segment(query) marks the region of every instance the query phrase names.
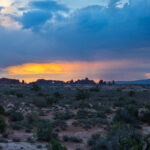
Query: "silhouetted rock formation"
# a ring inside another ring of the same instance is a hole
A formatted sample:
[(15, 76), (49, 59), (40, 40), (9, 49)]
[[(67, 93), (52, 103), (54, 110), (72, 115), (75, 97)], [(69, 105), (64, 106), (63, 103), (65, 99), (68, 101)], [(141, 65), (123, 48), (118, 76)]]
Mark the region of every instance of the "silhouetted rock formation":
[(64, 81), (54, 80), (48, 80), (40, 79), (34, 82), (30, 83), (30, 84), (45, 85), (77, 85), (75, 84), (80, 85), (95, 85), (96, 83), (92, 80), (90, 80), (87, 78), (84, 79), (75, 81), (75, 83), (73, 80), (65, 82)]
[(115, 85), (115, 81), (114, 80), (112, 81), (106, 81), (108, 82), (101, 80), (99, 81), (99, 85), (102, 85), (100, 86), (105, 85), (110, 85), (108, 86), (112, 85)]
[[(37, 81), (29, 83), (29, 84), (33, 85), (31, 84), (42, 85), (46, 86), (53, 85), (59, 85), (57, 86), (62, 85), (96, 85), (97, 83), (94, 82), (96, 81), (90, 80), (87, 78), (83, 79), (79, 79), (76, 81), (71, 80), (66, 82), (58, 80), (52, 80), (38, 79)], [(24, 80), (23, 79), (21, 83), (20, 81), (16, 79), (0, 78), (0, 84), (22, 84), (22, 85), (26, 84)], [(101, 86), (104, 85), (114, 85), (115, 83), (115, 81), (111, 81), (107, 82), (102, 80), (100, 80), (98, 84), (101, 85)]]
[(42, 79), (38, 79), (37, 81), (30, 83), (31, 84), (44, 85), (61, 85), (66, 83), (63, 81), (49, 80)]
[(87, 78), (84, 79), (75, 81), (75, 84), (81, 84), (82, 85), (87, 84), (92, 85), (97, 84), (92, 80), (90, 80)]
[(99, 85), (106, 85), (106, 81), (100, 80), (99, 83)]
[(4, 78), (0, 78), (0, 84), (20, 84), (19, 80), (13, 79)]

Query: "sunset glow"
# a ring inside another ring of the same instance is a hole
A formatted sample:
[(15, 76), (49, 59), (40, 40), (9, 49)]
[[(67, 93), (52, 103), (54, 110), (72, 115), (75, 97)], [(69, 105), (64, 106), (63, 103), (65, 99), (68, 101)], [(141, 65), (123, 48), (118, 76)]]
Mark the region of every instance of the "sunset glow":
[(103, 76), (105, 72), (106, 71), (124, 66), (124, 67), (128, 67), (129, 65), (134, 64), (134, 62), (126, 61), (127, 60), (124, 60), (120, 61), (109, 61), (85, 62), (66, 62), (46, 63), (29, 63), (15, 66), (11, 66), (3, 69), (3, 70), (7, 75), (8, 76), (13, 76), (20, 79), (24, 79), (27, 83), (28, 82), (34, 81), (39, 78), (50, 79), (60, 79), (65, 81), (67, 80), (81, 78), (90, 77), (96, 80), (97, 80)]

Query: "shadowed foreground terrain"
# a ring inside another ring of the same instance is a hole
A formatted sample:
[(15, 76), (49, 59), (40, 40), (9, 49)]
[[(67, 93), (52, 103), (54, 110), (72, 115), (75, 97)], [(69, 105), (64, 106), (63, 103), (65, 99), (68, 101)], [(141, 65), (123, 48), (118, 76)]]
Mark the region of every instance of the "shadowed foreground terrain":
[(39, 149), (44, 150), (115, 150), (150, 150), (150, 86), (142, 85), (116, 85), (108, 86), (86, 85), (78, 86), (74, 85), (52, 86), (42, 86), (34, 84), (32, 85), (19, 85), (0, 85), (0, 149), (9, 150), (35, 150)]

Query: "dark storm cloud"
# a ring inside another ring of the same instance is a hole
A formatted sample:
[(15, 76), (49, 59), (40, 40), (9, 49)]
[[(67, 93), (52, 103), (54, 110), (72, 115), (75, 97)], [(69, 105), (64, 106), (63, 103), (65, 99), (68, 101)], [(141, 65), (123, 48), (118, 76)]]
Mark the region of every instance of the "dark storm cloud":
[(42, 10), (38, 11), (30, 11), (26, 13), (24, 13), (23, 17), (18, 21), (22, 22), (20, 23), (23, 24), (23, 28), (26, 29), (31, 28), (36, 31), (36, 29), (40, 28), (46, 21), (52, 17), (52, 14), (45, 11), (41, 11)]
[(31, 10), (27, 11), (28, 12), (24, 12), (22, 17), (17, 19), (17, 21), (18, 21), (22, 24), (24, 29), (28, 29), (30, 28), (34, 31), (39, 31), (46, 22), (47, 21), (51, 19), (52, 19), (53, 15), (59, 11), (63, 11), (64, 12), (68, 11), (68, 8), (67, 8), (63, 5), (56, 3), (58, 2), (48, 0), (44, 0), (42, 1), (34, 1), (29, 3), (29, 6)]
[(42, 1), (34, 1), (29, 4), (32, 8), (37, 8), (41, 10), (58, 11), (68, 11), (68, 8), (65, 6), (61, 4), (59, 4), (55, 1), (48, 0), (44, 0)]
[[(65, 6), (58, 3), (54, 1), (41, 1), (29, 3), (30, 10), (25, 12), (22, 16), (16, 19), (22, 26), (23, 30), (19, 30), (18, 34), (8, 31), (0, 31), (0, 37), (3, 38), (1, 41), (1, 57), (7, 52), (9, 54), (13, 53), (13, 54), (8, 62), (3, 58), (0, 61), (4, 62), (0, 64), (7, 64), (11, 61), (11, 64), (16, 64), (19, 62), (25, 63), (23, 62), (45, 61), (49, 60), (50, 61), (64, 60), (71, 61), (90, 61), (97, 60), (130, 59), (149, 59), (150, 55), (150, 8), (150, 4), (149, 0), (132, 0), (129, 5), (126, 5), (122, 8), (118, 8), (114, 7), (117, 1), (115, 0), (110, 3), (108, 8), (96, 5), (91, 6), (84, 8), (75, 10), (74, 12), (70, 12)], [(5, 44), (4, 39), (8, 41), (9, 39), (9, 45)], [(27, 33), (23, 29), (31, 29)]]

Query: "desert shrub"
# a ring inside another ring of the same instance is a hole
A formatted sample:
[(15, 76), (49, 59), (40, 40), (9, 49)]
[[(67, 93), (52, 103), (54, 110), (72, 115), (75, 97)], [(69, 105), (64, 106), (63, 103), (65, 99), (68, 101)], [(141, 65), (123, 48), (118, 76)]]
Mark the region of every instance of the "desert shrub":
[(133, 105), (137, 105), (137, 102), (134, 100), (130, 100), (126, 102), (126, 105), (131, 105), (129, 104)]
[(116, 100), (113, 104), (114, 107), (124, 107), (126, 104), (126, 102), (124, 101)]
[(91, 90), (89, 91), (94, 92), (99, 92), (99, 88), (97, 87), (93, 87), (89, 89)]
[(80, 100), (82, 101), (76, 101), (72, 102), (72, 107), (75, 109), (77, 109), (82, 108), (80, 109), (89, 108), (90, 110), (91, 106), (90, 103), (88, 101), (84, 101)]
[(5, 110), (3, 106), (1, 104), (0, 107), (0, 113), (1, 115), (5, 113)]
[(131, 104), (128, 105), (124, 108), (133, 116), (137, 118), (138, 118), (138, 106)]
[(3, 139), (4, 138), (8, 138), (9, 134), (9, 132), (4, 131), (2, 134)]
[(22, 121), (24, 118), (23, 114), (19, 112), (13, 111), (12, 111), (10, 115), (10, 120), (13, 121)]
[(21, 93), (17, 93), (16, 96), (19, 98), (23, 98), (25, 96)]
[(106, 119), (96, 118), (89, 118), (85, 119), (81, 119), (77, 121), (75, 121), (71, 124), (76, 127), (79, 126), (84, 128), (85, 129), (89, 129), (95, 126), (100, 126), (101, 128), (101, 125), (106, 125), (107, 124), (108, 126), (108, 121)]
[(121, 88), (117, 88), (117, 92), (122, 92), (122, 89)]
[(69, 140), (69, 137), (66, 135), (63, 136), (63, 141), (66, 142), (70, 141)]
[(50, 148), (49, 146), (48, 150), (67, 150), (67, 148), (66, 147), (61, 145), (61, 143), (54, 139), (51, 139), (50, 144)]
[(90, 102), (84, 101), (79, 101), (78, 104), (78, 108), (89, 108), (90, 110), (91, 107), (89, 103)]
[(54, 117), (55, 119), (66, 120), (72, 119), (74, 116), (75, 115), (71, 112), (68, 111), (64, 112), (56, 112), (54, 113)]
[(143, 144), (143, 138), (140, 133), (136, 130), (130, 127), (124, 126), (126, 125), (119, 124), (115, 124), (108, 133), (108, 134), (105, 138), (101, 137), (99, 137), (95, 139), (92, 136), (90, 140), (89, 138), (88, 145), (89, 145), (91, 150), (142, 150)]
[(8, 143), (8, 140), (4, 139), (5, 138), (0, 138), (0, 143)]
[(98, 111), (97, 113), (97, 117), (101, 118), (106, 119), (107, 116), (106, 115), (103, 111)]
[(36, 136), (39, 141), (50, 141), (50, 140), (52, 136), (52, 127), (50, 121), (44, 120), (40, 120), (37, 124), (36, 126), (35, 133)]
[(47, 107), (48, 104), (47, 101), (44, 100), (39, 98), (33, 99), (33, 102), (32, 102), (35, 106), (40, 107)]
[(84, 119), (88, 118), (88, 114), (89, 112), (85, 110), (78, 110), (76, 116), (77, 119)]
[(149, 123), (150, 125), (150, 110), (146, 110), (148, 111), (143, 112), (143, 114), (141, 118), (141, 121), (145, 123)]
[(5, 91), (5, 95), (15, 95), (16, 93), (16, 91), (15, 90), (11, 90), (9, 91)]
[(15, 130), (19, 130), (23, 129), (23, 125), (24, 127), (23, 122), (17, 121), (12, 123), (11, 122), (10, 127)]
[(96, 139), (95, 140), (99, 138), (100, 138), (100, 134), (97, 133), (92, 135), (92, 139)]
[(78, 100), (82, 100), (89, 99), (90, 96), (88, 92), (84, 90), (78, 90), (76, 94), (76, 95), (75, 99)]
[(109, 106), (105, 105), (100, 107), (100, 111), (104, 112), (104, 113), (108, 114), (112, 113), (112, 111)]
[(83, 150), (81, 148), (77, 148), (74, 150)]
[(29, 137), (25, 140), (27, 140), (27, 142), (32, 143), (32, 144), (36, 142), (34, 138), (33, 137)]
[(36, 84), (32, 84), (32, 86), (31, 90), (34, 91), (40, 91), (42, 89)]
[(93, 109), (98, 110), (100, 109), (100, 105), (96, 103), (94, 103), (92, 107)]
[(105, 105), (101, 106), (98, 104), (93, 104), (93, 109), (97, 110), (98, 112), (102, 112), (108, 114), (112, 113), (112, 111), (109, 107)]
[(57, 98), (61, 98), (62, 96), (63, 95), (59, 92), (54, 92), (53, 96)]
[(50, 106), (58, 102), (58, 99), (55, 97), (50, 97), (46, 99), (46, 101)]
[(120, 96), (122, 97), (119, 97), (119, 101), (125, 101), (125, 97), (124, 96)]
[(44, 94), (41, 92), (40, 91), (37, 95), (37, 96), (42, 97), (44, 97)]
[(20, 138), (13, 138), (13, 142), (21, 142)]
[(76, 143), (82, 143), (82, 139), (80, 138), (75, 137), (71, 136), (73, 137), (69, 137), (69, 141)]
[(7, 126), (5, 121), (4, 117), (0, 116), (0, 133), (3, 133), (6, 129)]
[(131, 124), (135, 124), (136, 122), (136, 120), (135, 116), (134, 116), (127, 111), (128, 110), (123, 109), (119, 109), (116, 113), (114, 119), (115, 123), (117, 120), (117, 122), (121, 122)]
[(120, 149), (128, 149), (130, 150), (135, 149), (142, 150), (143, 142), (144, 139), (142, 135), (135, 129), (129, 126), (127, 126), (123, 124), (115, 124), (111, 129), (108, 135), (108, 139), (112, 139), (117, 138), (118, 140), (118, 145)]
[(150, 109), (150, 104), (145, 104), (145, 108)]
[(42, 147), (42, 145), (37, 145), (37, 149), (41, 149)]
[(65, 123), (63, 120), (57, 119), (53, 122), (52, 123), (52, 127), (55, 128), (57, 127), (63, 130), (65, 130), (67, 127), (66, 121)]
[(63, 141), (68, 142), (81, 143), (82, 143), (82, 139), (80, 138), (79, 138), (72, 136), (70, 137), (66, 135), (64, 136), (63, 137)]
[(130, 97), (135, 96), (136, 92), (134, 91), (129, 91), (129, 93), (128, 93)]
[(33, 112), (31, 113), (30, 113), (26, 115), (26, 119), (27, 123), (32, 124), (30, 125), (35, 125), (39, 120), (39, 116), (38, 112)]

